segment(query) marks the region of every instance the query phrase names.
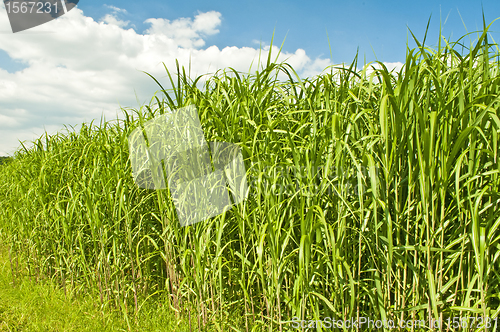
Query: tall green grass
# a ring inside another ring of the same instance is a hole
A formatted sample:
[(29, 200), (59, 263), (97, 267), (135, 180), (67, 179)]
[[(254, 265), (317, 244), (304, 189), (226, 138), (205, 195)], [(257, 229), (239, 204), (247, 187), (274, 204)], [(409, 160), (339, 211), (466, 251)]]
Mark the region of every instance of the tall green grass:
[[(293, 320), (350, 319), (441, 320), (459, 316), (497, 319), (499, 313), (500, 197), (499, 193), (500, 63), (498, 48), (487, 40), (487, 26), (469, 47), (464, 47), (463, 39), (429, 48), (415, 38), (418, 46), (407, 51), (406, 63), (398, 73), (391, 72), (381, 63), (358, 70), (356, 59), (350, 67), (331, 68), (315, 78), (301, 79), (289, 65), (272, 63), (270, 53), (267, 65), (254, 74), (242, 74), (230, 68), (211, 75), (200, 89), (201, 76), (192, 81), (178, 65), (176, 75), (167, 71), (173, 90), (161, 90), (148, 104), (134, 110), (124, 110), (124, 120), (83, 125), (81, 130), (39, 138), (33, 148), (18, 150), (13, 161), (0, 167), (0, 228), (11, 247), (13, 272), (57, 280), (69, 292), (92, 292), (103, 307), (119, 308), (130, 321), (147, 301), (163, 301), (180, 315), (186, 315), (201, 326), (211, 326), (221, 330), (291, 330)], [(192, 104), (196, 105), (207, 141), (220, 140), (240, 145), (244, 157), (251, 191), (248, 200), (221, 215), (188, 227), (180, 228), (168, 190), (142, 190), (133, 183), (126, 137), (142, 123), (168, 111)], [(16, 259), (28, 264), (28, 271), (17, 270)], [(287, 76), (287, 81), (278, 80), (278, 74)], [(494, 319), (489, 330), (498, 329)]]

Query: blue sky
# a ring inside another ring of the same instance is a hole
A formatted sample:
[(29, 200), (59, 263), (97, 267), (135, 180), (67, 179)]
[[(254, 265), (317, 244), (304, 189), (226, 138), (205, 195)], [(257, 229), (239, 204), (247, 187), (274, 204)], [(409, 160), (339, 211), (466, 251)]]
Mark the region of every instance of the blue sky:
[[(487, 24), (500, 16), (500, 1), (443, 1), (394, 1), (390, 0), (378, 1), (362, 0), (350, 1), (260, 1), (172, 1), (133, 1), (114, 0), (105, 2), (109, 5), (125, 9), (129, 12), (121, 15), (122, 19), (127, 20), (136, 25), (139, 32), (149, 27), (143, 23), (147, 18), (165, 18), (171, 20), (181, 17), (191, 17), (198, 12), (216, 11), (222, 14), (222, 23), (219, 28), (219, 33), (206, 39), (207, 44), (216, 45), (220, 48), (228, 46), (255, 46), (254, 41), (262, 41), (269, 44), (274, 30), (275, 40), (280, 46), (286, 36), (284, 50), (293, 51), (302, 47), (310, 57), (320, 56), (330, 58), (330, 49), (328, 44), (327, 31), (330, 41), (334, 62), (352, 62), (358, 47), (361, 55), (366, 55), (368, 61), (379, 60), (389, 62), (404, 62), (408, 27), (412, 30), (418, 38), (423, 38), (428, 20), (431, 16), (429, 41), (436, 42), (439, 35), (440, 20), (443, 24), (443, 35), (447, 38), (451, 36), (459, 37), (469, 32), (482, 28), (482, 9), (483, 7)], [(108, 11), (101, 1), (81, 0), (78, 6), (89, 16), (98, 19), (105, 15)], [(500, 32), (500, 22), (494, 25)]]
[[(229, 66), (246, 72), (258, 53), (259, 45), (269, 46), (274, 30), (274, 45), (280, 46), (286, 36), (281, 60), (288, 59), (303, 77), (318, 74), (328, 65), (352, 62), (359, 48), (359, 64), (379, 60), (394, 68), (400, 67), (404, 61), (408, 37), (410, 48), (415, 46), (408, 28), (422, 41), (429, 17), (431, 18), (426, 45), (433, 46), (437, 44), (441, 23), (443, 36), (453, 41), (467, 33), (482, 28), (482, 9), (487, 25), (500, 16), (500, 0), (490, 0), (481, 2), (469, 1), (311, 1), (176, 1), (80, 0), (76, 8), (58, 19), (14, 35), (11, 31), (4, 5), (0, 2), (0, 155), (11, 155), (19, 145), (19, 141), (30, 141), (44, 133), (54, 134), (66, 125), (74, 126), (105, 115), (108, 120), (119, 116), (119, 106), (136, 108), (150, 99), (158, 87), (142, 71), (146, 71), (161, 79), (165, 74), (161, 61), (171, 67), (177, 58), (186, 66), (191, 56), (195, 74), (202, 74)], [(500, 40), (500, 20), (492, 24), (491, 35), (496, 41)]]

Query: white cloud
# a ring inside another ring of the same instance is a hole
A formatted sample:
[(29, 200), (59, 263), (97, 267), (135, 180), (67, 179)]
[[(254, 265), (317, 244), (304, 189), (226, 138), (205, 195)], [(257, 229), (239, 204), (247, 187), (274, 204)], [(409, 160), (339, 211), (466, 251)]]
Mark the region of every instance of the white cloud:
[[(383, 62), (384, 65), (390, 73), (391, 71), (394, 76), (397, 76), (399, 72), (400, 72), (404, 65), (403, 63), (399, 62)], [(379, 70), (383, 68), (381, 64), (377, 62), (378, 63), (372, 63), (368, 64), (363, 68), (366, 72), (366, 76), (368, 77), (373, 74), (375, 70)], [(373, 80), (374, 83), (378, 83), (380, 82), (377, 75), (374, 75)]]
[(199, 31), (203, 34), (208, 35), (213, 35), (219, 32), (219, 30), (215, 28), (220, 25), (221, 21), (221, 14), (215, 11), (211, 11), (206, 13), (199, 13), (195, 17), (192, 27), (195, 31)]
[(118, 19), (115, 15), (111, 14), (106, 14), (101, 20), (106, 23), (111, 25), (115, 25), (121, 28), (124, 28), (128, 26), (130, 22), (131, 21), (125, 21)]
[(307, 77), (311, 77), (316, 76), (324, 72), (327, 67), (332, 65), (330, 61), (330, 59), (323, 59), (317, 58), (309, 64), (308, 65), (302, 72), (302, 76)]
[[(385, 67), (390, 71), (394, 72), (395, 73), (399, 72), (404, 65), (403, 63), (399, 62), (384, 62)], [(376, 65), (380, 68), (382, 67), (378, 64)]]
[(124, 28), (130, 25), (130, 21), (125, 21), (118, 18), (118, 14), (122, 13), (123, 14), (127, 14), (127, 10), (123, 9), (110, 5), (103, 5), (106, 7), (112, 10), (112, 14), (107, 14), (99, 21), (111, 25), (115, 25), (121, 28)]
[[(231, 67), (242, 72), (248, 72), (251, 64), (253, 73), (267, 60), (269, 45), (262, 50), (251, 47), (227, 47), (220, 49), (216, 46), (205, 46), (205, 37), (218, 33), (221, 22), (221, 14), (214, 11), (199, 13), (192, 18), (180, 18), (172, 21), (160, 18), (152, 18), (145, 21), (151, 25), (143, 34), (127, 28), (128, 23), (119, 19), (117, 15), (126, 13), (119, 8), (107, 6), (113, 11), (98, 22), (87, 16), (77, 7), (58, 19), (32, 29), (30, 33), (2, 34), (0, 49), (6, 51), (13, 60), (25, 62), (29, 67), (11, 74), (0, 68), (0, 155), (11, 154), (18, 145), (17, 140), (32, 140), (47, 131), (52, 134), (62, 129), (64, 125), (75, 126), (83, 122), (99, 119), (103, 113), (108, 120), (115, 119), (120, 112), (120, 106), (137, 108), (148, 101), (159, 88), (153, 80), (142, 71), (149, 72), (168, 88), (163, 61), (170, 70), (175, 70), (175, 59), (187, 69), (191, 61), (192, 77), (208, 73), (213, 73), (222, 68)], [(329, 59), (311, 59), (303, 49), (297, 49), (294, 53), (284, 52), (279, 55), (278, 61), (286, 60), (301, 76), (318, 74), (331, 63)], [(0, 31), (10, 31), (10, 25), (2, 2), (0, 2)], [(279, 47), (272, 46), (272, 60), (278, 55)], [(55, 33), (36, 33), (49, 30)], [(260, 53), (261, 63), (257, 63)]]
[(152, 26), (144, 32), (147, 34), (152, 35), (165, 36), (179, 46), (185, 48), (198, 48), (204, 46), (205, 42), (202, 37), (218, 33), (220, 31), (215, 28), (221, 24), (221, 14), (215, 11), (211, 11), (206, 13), (199, 13), (195, 17), (194, 21), (190, 18), (182, 18), (171, 21), (163, 18), (149, 18), (144, 23), (148, 23)]
[(110, 5), (104, 4), (104, 6), (110, 9), (115, 13), (127, 13), (127, 10), (123, 9)]
[(13, 110), (9, 110), (5, 113), (12, 114), (10, 115), (0, 114), (0, 129), (8, 129), (12, 128), (17, 127), (21, 124), (22, 120), (22, 115), (26, 114), (26, 110), (20, 109), (15, 109)]

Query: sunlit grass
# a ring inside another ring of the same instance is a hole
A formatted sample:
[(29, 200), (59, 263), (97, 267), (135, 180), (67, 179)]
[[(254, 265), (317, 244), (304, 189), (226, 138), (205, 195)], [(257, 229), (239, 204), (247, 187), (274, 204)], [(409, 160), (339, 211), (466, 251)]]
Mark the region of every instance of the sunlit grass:
[[(292, 318), (318, 320), (327, 317), (344, 320), (368, 317), (375, 319), (443, 319), (456, 316), (497, 317), (499, 308), (499, 268), (500, 210), (498, 149), (500, 84), (498, 47), (488, 43), (486, 29), (472, 47), (457, 51), (463, 40), (440, 44), (435, 50), (421, 45), (408, 51), (405, 64), (399, 73), (390, 73), (386, 67), (358, 70), (356, 60), (350, 68), (332, 68), (318, 77), (301, 80), (290, 65), (269, 63), (255, 74), (247, 75), (228, 69), (210, 77), (202, 90), (179, 68), (176, 76), (167, 72), (175, 89), (136, 110), (124, 110), (126, 120), (83, 126), (79, 132), (42, 137), (32, 149), (19, 150), (14, 160), (0, 167), (0, 227), (15, 255), (28, 265), (34, 279), (51, 278), (70, 292), (91, 292), (104, 307), (116, 308), (132, 319), (145, 303), (167, 296), (167, 304), (180, 316), (191, 315), (193, 322), (223, 330), (288, 330)], [(251, 190), (248, 200), (222, 215), (181, 229), (168, 190), (142, 190), (133, 183), (126, 138), (139, 124), (162, 113), (192, 104), (197, 108), (207, 141), (218, 140), (239, 144), (244, 156)], [(279, 72), (290, 78), (284, 82), (277, 79)]]
[[(22, 331), (107, 332), (117, 332), (131, 330), (138, 332), (160, 332), (176, 330), (184, 331), (189, 329), (188, 319), (175, 319), (174, 313), (168, 308), (162, 306), (162, 302), (150, 303), (147, 307), (142, 309), (140, 314), (129, 320), (125, 319), (120, 312), (113, 312), (101, 307), (97, 299), (89, 294), (81, 294), (74, 296), (65, 293), (58, 282), (47, 280), (40, 282), (16, 269), (12, 270), (9, 260), (9, 252), (4, 246), (0, 246), (0, 331), (5, 332)], [(18, 269), (27, 267), (21, 262), (13, 262)], [(196, 328), (194, 321), (191, 328)]]

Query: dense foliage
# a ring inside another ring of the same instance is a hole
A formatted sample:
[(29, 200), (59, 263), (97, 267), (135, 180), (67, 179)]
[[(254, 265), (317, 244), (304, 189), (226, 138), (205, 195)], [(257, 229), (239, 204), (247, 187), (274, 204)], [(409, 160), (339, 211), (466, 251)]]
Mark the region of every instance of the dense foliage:
[[(269, 55), (267, 66), (254, 74), (244, 75), (228, 68), (209, 77), (200, 89), (201, 77), (192, 82), (181, 69), (169, 78), (176, 88), (137, 110), (125, 110), (124, 120), (83, 125), (80, 131), (41, 137), (32, 149), (19, 150), (13, 161), (0, 168), (0, 227), (14, 253), (29, 265), (29, 273), (37, 277), (48, 276), (60, 281), (63, 287), (93, 292), (100, 301), (132, 315), (146, 301), (165, 299), (166, 304), (203, 325), (262, 330), (289, 329), (291, 319), (319, 320), (325, 317), (345, 320), (362, 317), (377, 319), (433, 319), (459, 316), (496, 317), (499, 312), (500, 167), (498, 161), (500, 66), (497, 49), (488, 43), (486, 29), (470, 48), (464, 48), (462, 40), (432, 49), (421, 45), (408, 51), (405, 66), (396, 74), (380, 63), (357, 71), (356, 66), (332, 68), (320, 76), (303, 80), (286, 64), (273, 64)], [(127, 136), (141, 123), (170, 110), (193, 104), (197, 107), (207, 141), (221, 140), (238, 144), (243, 151), (250, 188), (249, 199), (222, 215), (181, 229), (168, 190), (142, 190), (133, 183), (128, 155)], [(279, 81), (278, 74), (288, 78)]]
[(4, 156), (1, 156), (0, 159), (0, 165), (5, 163), (12, 159), (12, 158)]

